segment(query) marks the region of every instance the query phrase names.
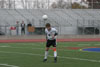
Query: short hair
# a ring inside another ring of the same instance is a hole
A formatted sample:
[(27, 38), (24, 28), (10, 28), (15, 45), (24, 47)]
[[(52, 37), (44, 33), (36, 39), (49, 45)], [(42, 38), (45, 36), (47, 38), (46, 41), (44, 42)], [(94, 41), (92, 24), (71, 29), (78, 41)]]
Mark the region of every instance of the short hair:
[(49, 27), (51, 27), (51, 25), (52, 24), (48, 23), (44, 26)]

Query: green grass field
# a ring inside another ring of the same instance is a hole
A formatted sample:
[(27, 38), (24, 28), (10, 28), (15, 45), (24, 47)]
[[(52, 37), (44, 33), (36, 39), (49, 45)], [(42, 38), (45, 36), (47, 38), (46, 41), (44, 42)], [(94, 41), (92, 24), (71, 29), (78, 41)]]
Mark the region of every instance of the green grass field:
[(67, 49), (73, 47), (75, 48), (76, 46), (77, 48), (80, 47), (80, 48), (85, 47), (100, 47), (100, 42), (60, 42), (60, 44), (59, 42), (57, 46), (58, 54), (58, 62), (56, 63), (52, 62), (54, 61), (53, 58), (54, 60), (53, 55), (53, 50), (50, 50), (49, 53), (48, 61), (44, 63), (45, 62), (42, 62), (44, 57), (45, 45), (45, 43), (0, 43), (0, 67), (100, 67), (100, 52), (90, 52), (80, 51), (80, 49)]

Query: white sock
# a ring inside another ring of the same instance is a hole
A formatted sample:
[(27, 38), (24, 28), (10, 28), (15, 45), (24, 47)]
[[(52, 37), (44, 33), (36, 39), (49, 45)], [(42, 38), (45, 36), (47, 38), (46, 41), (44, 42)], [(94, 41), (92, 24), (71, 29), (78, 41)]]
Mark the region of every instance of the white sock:
[(54, 51), (54, 57), (57, 57), (57, 51)]
[(47, 59), (48, 53), (48, 51), (45, 51), (45, 55), (44, 59)]

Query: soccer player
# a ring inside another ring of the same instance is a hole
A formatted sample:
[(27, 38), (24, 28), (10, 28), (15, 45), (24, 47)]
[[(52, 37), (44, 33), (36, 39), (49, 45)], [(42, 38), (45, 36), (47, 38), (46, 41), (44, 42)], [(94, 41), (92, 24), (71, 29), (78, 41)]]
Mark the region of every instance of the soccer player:
[(46, 25), (46, 29), (45, 30), (47, 42), (46, 45), (45, 56), (43, 62), (46, 62), (47, 60), (48, 52), (50, 48), (50, 46), (53, 46), (54, 56), (54, 60), (55, 64), (57, 61), (57, 57), (56, 44), (56, 39), (58, 34), (56, 29), (51, 27), (51, 26), (48, 22)]

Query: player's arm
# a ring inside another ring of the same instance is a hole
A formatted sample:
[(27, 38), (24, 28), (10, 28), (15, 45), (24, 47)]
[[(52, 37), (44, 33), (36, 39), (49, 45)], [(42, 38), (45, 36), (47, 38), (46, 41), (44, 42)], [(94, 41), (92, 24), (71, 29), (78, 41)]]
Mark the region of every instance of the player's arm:
[(48, 39), (46, 29), (45, 29), (46, 41)]
[(54, 39), (58, 34), (58, 33), (56, 29), (54, 29), (55, 34), (51, 37)]
[(55, 36), (59, 35), (58, 34), (57, 31), (54, 35)]
[(55, 28), (55, 32), (54, 36), (57, 36), (58, 34), (58, 32)]

